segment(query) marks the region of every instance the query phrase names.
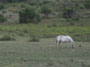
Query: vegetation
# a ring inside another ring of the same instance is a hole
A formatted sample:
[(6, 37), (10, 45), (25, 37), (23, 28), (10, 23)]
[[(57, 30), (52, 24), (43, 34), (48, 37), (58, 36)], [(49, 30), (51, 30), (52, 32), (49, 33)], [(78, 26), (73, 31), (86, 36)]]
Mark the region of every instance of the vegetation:
[(8, 20), (2, 15), (0, 15), (0, 23), (3, 23), (4, 22)]
[(84, 4), (87, 9), (90, 9), (90, 0), (85, 0), (85, 3)]
[(41, 37), (46, 38), (50, 38), (55, 37), (60, 34), (67, 35), (68, 35), (72, 36), (75, 40), (76, 41), (90, 41), (90, 35), (89, 37), (90, 32), (89, 28), (90, 28), (89, 26), (81, 26), (83, 27), (77, 26), (66, 26), (68, 27), (64, 26), (65, 27), (61, 26), (62, 27), (58, 26), (54, 26), (56, 27), (46, 25), (36, 24), (38, 25), (30, 24), (23, 24), (19, 25), (13, 25), (15, 26), (11, 25), (6, 25), (0, 26), (0, 28), (1, 34), (8, 33), (10, 33), (11, 35), (11, 33), (17, 36), (28, 36), (33, 37), (31, 36), (38, 38), (36, 37), (43, 38)]
[(38, 33), (34, 31), (30, 31), (29, 35), (30, 33), (29, 37), (30, 36), (29, 42), (40, 42), (39, 34), (40, 35), (39, 33), (38, 35)]
[(0, 39), (0, 41), (11, 41), (16, 39), (8, 34), (4, 34)]
[(40, 41), (39, 38), (35, 37), (31, 37), (29, 41), (30, 42), (39, 42)]
[(82, 10), (83, 8), (82, 6), (82, 9), (80, 9), (82, 4), (80, 6), (79, 3), (70, 1), (71, 2), (66, 2), (63, 4), (62, 5), (62, 12), (63, 10), (62, 16), (67, 19), (77, 20), (78, 21), (80, 17), (78, 16), (80, 15), (79, 12), (80, 14), (79, 9)]
[[(90, 50), (89, 52), (90, 44), (90, 1), (88, 0), (0, 0), (0, 41), (0, 67), (90, 67)], [(56, 48), (55, 41), (57, 40), (55, 39), (57, 35), (69, 35), (75, 40), (76, 48), (72, 49), (70, 44), (69, 46), (70, 47), (66, 49), (64, 43), (60, 45), (60, 48)]]
[[(9, 12), (6, 13), (6, 15), (10, 13), (12, 13), (12, 15), (15, 14), (15, 16), (13, 16), (15, 19), (16, 20), (12, 22), (15, 23), (17, 19), (17, 21), (18, 23), (20, 19), (20, 23), (24, 23), (24, 22), (28, 23), (29, 20), (32, 24), (32, 22), (38, 23), (39, 20), (40, 22), (40, 16), (42, 21), (44, 18), (50, 18), (48, 19), (53, 18), (51, 19), (57, 18), (55, 19), (60, 18), (65, 18), (66, 20), (69, 19), (73, 22), (73, 20), (75, 20), (80, 21), (78, 20), (82, 19), (86, 17), (89, 17), (90, 16), (88, 13), (87, 15), (87, 11), (89, 14), (90, 9), (89, 11), (89, 0), (87, 0), (83, 1), (85, 0), (80, 1), (82, 0), (78, 0), (72, 1), (74, 0), (67, 1), (61, 0), (63, 1), (56, 0), (54, 1), (50, 0), (44, 1), (46, 0), (32, 0), (34, 1), (28, 0), (17, 0), (19, 1), (15, 0), (3, 0), (3, 1), (1, 0), (2, 4), (1, 5), (1, 9), (4, 8), (2, 9), (7, 9), (5, 10)], [(3, 2), (7, 2), (6, 5), (3, 5)], [(27, 16), (28, 15), (27, 19), (25, 16), (24, 18), (24, 14)], [(31, 19), (28, 19), (29, 15)], [(12, 18), (7, 18), (10, 19), (12, 20)], [(28, 7), (25, 6), (28, 5)], [(27, 10), (26, 12), (24, 11)], [(19, 13), (19, 17), (18, 15)], [(34, 15), (35, 13), (35, 17)], [(33, 18), (32, 16), (33, 14)]]
[(50, 8), (48, 4), (47, 7), (45, 4), (43, 7), (42, 5), (41, 12), (43, 15), (44, 13), (45, 18), (48, 18), (49, 14), (51, 14), (52, 10), (51, 11), (51, 6)]
[(0, 10), (4, 9), (5, 7), (2, 2), (1, 4), (0, 2)]
[[(75, 42), (76, 44), (76, 48), (72, 49), (70, 44), (69, 43), (69, 48), (66, 49), (65, 46), (65, 44), (61, 44), (60, 47), (61, 48), (56, 48), (55, 41), (55, 39), (51, 38), (43, 39), (39, 39), (42, 41), (38, 42), (26, 42), (26, 41), (28, 38), (29, 37), (25, 38), (19, 37), (16, 39), (20, 38), (19, 40), (12, 42), (4, 41), (6, 42), (0, 42), (1, 47), (0, 48), (0, 66), (3, 67), (61, 67), (59, 66), (64, 67), (62, 66), (67, 67), (89, 67), (90, 65), (90, 54), (89, 50), (90, 46), (90, 42)], [(80, 44), (83, 47), (79, 47)]]
[(38, 23), (40, 21), (40, 17), (39, 12), (35, 9), (37, 8), (32, 7), (28, 7), (24, 9), (19, 12), (20, 16), (20, 23)]
[(23, 2), (28, 0), (0, 0), (2, 2)]

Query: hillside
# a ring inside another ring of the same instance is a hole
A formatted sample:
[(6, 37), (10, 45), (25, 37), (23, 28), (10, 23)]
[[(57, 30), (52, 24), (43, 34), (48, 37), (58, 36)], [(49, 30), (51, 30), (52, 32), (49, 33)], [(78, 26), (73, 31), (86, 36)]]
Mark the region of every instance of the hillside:
[[(25, 1), (27, 0), (14, 1), (10, 0), (1, 0), (0, 7), (0, 31), (2, 36), (10, 34), (10, 36), (30, 36), (31, 38), (32, 34), (35, 38), (38, 33), (38, 36), (36, 37), (45, 38), (50, 38), (55, 37), (60, 34), (66, 35), (70, 35), (77, 41), (90, 41), (90, 33), (89, 29), (90, 23), (90, 7), (89, 7), (90, 5), (89, 0), (81, 0), (83, 1), (77, 0), (70, 0), (66, 1), (62, 0), (32, 0), (34, 1), (29, 0)], [(32, 13), (35, 12), (36, 14)], [(32, 21), (32, 16), (33, 18), (33, 20)], [(21, 23), (24, 22), (24, 24)], [(33, 15), (35, 16), (34, 18)], [(30, 12), (31, 10), (31, 14)], [(39, 18), (39, 22), (38, 20)]]
[[(19, 13), (19, 11), (27, 7), (28, 6), (33, 6), (37, 8), (37, 11), (38, 9), (41, 17), (41, 20), (43, 20), (39, 23), (45, 23), (44, 19), (48, 21), (46, 22), (53, 22), (49, 24), (55, 23), (58, 24), (56, 23), (62, 22), (61, 24), (62, 26), (63, 22), (68, 22), (66, 17), (68, 16), (69, 20), (70, 18), (69, 22), (81, 22), (77, 24), (87, 25), (85, 24), (89, 25), (88, 24), (90, 25), (90, 24), (89, 22), (85, 23), (82, 23), (81, 20), (89, 21), (90, 14), (90, 10), (86, 8), (84, 4), (85, 2), (86, 1), (82, 0), (82, 2), (79, 0), (70, 0), (66, 1), (62, 0), (46, 0), (48, 1), (44, 0), (35, 0), (31, 1), (27, 0), (28, 1), (24, 0), (20, 0), (20, 2), (14, 2), (17, 0), (13, 1), (15, 0), (11, 1), (13, 0), (4, 0), (8, 2), (4, 2), (0, 3), (2, 5), (0, 5), (1, 7), (0, 14), (4, 16), (7, 20), (7, 21), (2, 22), (6, 24), (11, 23), (19, 23), (19, 16), (20, 18)], [(48, 14), (48, 18), (45, 19), (45, 13), (42, 13), (42, 7), (44, 6), (48, 7), (45, 9), (48, 10), (47, 8), (48, 8), (52, 11)], [(69, 9), (74, 9), (73, 13), (71, 15), (71, 13), (64, 15), (63, 14), (65, 13), (62, 13), (66, 10), (67, 11)], [(25, 1), (27, 2), (22, 2)], [(54, 19), (55, 21), (52, 20)], [(77, 7), (78, 5), (78, 9)]]

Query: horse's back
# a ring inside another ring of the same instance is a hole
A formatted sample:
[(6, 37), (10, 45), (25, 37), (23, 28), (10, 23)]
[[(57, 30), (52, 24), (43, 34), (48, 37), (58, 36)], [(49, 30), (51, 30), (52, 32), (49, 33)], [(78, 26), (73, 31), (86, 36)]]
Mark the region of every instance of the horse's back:
[(73, 41), (72, 37), (70, 36), (66, 36), (67, 39), (71, 41)]
[(73, 41), (72, 37), (67, 35), (68, 36), (60, 35), (56, 37), (57, 41), (61, 41), (64, 42), (69, 41)]

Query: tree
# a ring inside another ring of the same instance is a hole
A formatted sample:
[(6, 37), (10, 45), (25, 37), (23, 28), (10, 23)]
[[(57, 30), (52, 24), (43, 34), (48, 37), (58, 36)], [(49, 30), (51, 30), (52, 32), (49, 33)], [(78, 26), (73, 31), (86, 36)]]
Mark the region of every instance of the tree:
[(35, 7), (28, 7), (24, 9), (19, 12), (20, 22), (21, 23), (38, 23), (40, 20), (40, 15), (38, 11)]
[(84, 5), (87, 9), (90, 9), (90, 0), (85, 0)]
[(81, 3), (80, 5), (76, 2), (64, 2), (62, 5), (62, 16), (67, 19), (79, 20), (79, 12), (81, 8)]
[(0, 3), (0, 10), (4, 9), (5, 8), (4, 4)]
[(52, 9), (48, 6), (45, 5), (41, 7), (41, 14), (42, 12), (45, 16), (45, 18), (49, 18), (48, 17), (50, 13), (51, 15)]
[(75, 11), (72, 9), (65, 9), (65, 11), (63, 13), (63, 17), (66, 18), (72, 18), (73, 15), (74, 17)]
[(4, 17), (4, 16), (0, 14), (0, 23), (2, 23), (8, 20)]

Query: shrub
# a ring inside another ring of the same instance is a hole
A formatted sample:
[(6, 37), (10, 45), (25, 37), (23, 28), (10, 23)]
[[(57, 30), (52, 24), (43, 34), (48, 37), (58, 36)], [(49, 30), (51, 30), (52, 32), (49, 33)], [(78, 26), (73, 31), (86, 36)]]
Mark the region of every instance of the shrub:
[[(62, 2), (61, 8), (62, 12), (62, 16), (66, 19), (79, 20), (79, 14), (80, 16), (79, 12), (81, 8), (82, 8), (84, 7), (80, 5), (83, 5), (76, 2), (70, 2), (72, 1), (68, 2), (67, 1), (63, 3)], [(61, 12), (60, 11), (60, 13), (61, 13)]]
[(35, 32), (31, 32), (30, 34), (30, 38), (29, 42), (39, 42), (40, 40), (39, 39), (39, 35)]
[(28, 7), (24, 9), (19, 12), (20, 22), (21, 23), (38, 23), (40, 20), (40, 15), (38, 10), (34, 7)]
[(15, 40), (15, 38), (7, 34), (3, 35), (0, 39), (0, 41), (6, 41)]
[(7, 11), (6, 10), (2, 10), (2, 12), (4, 15)]
[(4, 9), (5, 7), (1, 2), (0, 5), (0, 10)]
[(32, 38), (28, 41), (31, 42), (39, 42), (40, 41), (39, 38), (35, 37), (30, 37)]
[(34, 0), (30, 0), (32, 1), (29, 1), (29, 5), (32, 5), (33, 6), (37, 4), (38, 3)]
[(46, 66), (53, 66), (54, 65), (54, 61), (52, 60), (48, 60), (48, 64), (47, 62)]
[(87, 9), (90, 9), (90, 0), (85, 0), (84, 5)]
[(74, 10), (70, 8), (71, 9), (65, 9), (63, 13), (63, 17), (66, 18), (72, 18), (73, 14), (74, 16), (75, 11)]
[(41, 7), (41, 13), (44, 14), (45, 18), (48, 18), (49, 14), (53, 13), (52, 12), (51, 6), (50, 8), (49, 5), (45, 5)]
[(2, 23), (6, 21), (7, 19), (2, 15), (0, 15), (0, 23)]
[(43, 3), (44, 4), (50, 4), (51, 1), (49, 0), (44, 0)]

